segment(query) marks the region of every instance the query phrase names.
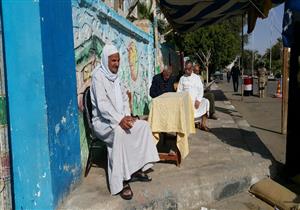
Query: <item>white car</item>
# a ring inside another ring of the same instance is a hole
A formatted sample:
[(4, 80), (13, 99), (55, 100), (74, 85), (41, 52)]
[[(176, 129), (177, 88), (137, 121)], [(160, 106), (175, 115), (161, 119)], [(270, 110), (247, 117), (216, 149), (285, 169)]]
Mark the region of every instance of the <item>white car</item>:
[(271, 75), (268, 75), (268, 80), (275, 80), (275, 76), (273, 74), (269, 74)]

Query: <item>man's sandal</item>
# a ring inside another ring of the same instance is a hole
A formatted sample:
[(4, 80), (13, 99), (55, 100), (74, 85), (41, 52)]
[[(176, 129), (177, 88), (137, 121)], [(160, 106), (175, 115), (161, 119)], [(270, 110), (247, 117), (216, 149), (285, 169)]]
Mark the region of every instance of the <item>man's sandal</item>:
[(123, 199), (127, 200), (131, 200), (133, 196), (133, 193), (129, 184), (127, 182), (126, 185), (125, 183), (121, 192), (120, 191), (120, 195)]
[(144, 182), (148, 182), (152, 181), (152, 178), (146, 174), (142, 172), (137, 172), (136, 174), (132, 175), (132, 177), (130, 181), (131, 182), (139, 181)]
[(204, 131), (208, 132), (212, 131), (206, 126), (200, 126), (200, 129)]

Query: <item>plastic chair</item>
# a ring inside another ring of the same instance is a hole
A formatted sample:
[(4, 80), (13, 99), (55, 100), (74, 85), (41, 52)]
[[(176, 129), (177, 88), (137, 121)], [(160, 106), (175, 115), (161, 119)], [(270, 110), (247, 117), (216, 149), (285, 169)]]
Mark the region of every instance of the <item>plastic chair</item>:
[(84, 108), (83, 112), (84, 118), (83, 117), (85, 128), (88, 144), (88, 157), (85, 172), (85, 177), (87, 176), (90, 170), (90, 169), (93, 165), (93, 150), (104, 148), (97, 143), (101, 142), (103, 143), (104, 142), (99, 139), (98, 139), (94, 133), (93, 127), (92, 124), (92, 106), (90, 94), (90, 87), (87, 87), (83, 95), (83, 102)]

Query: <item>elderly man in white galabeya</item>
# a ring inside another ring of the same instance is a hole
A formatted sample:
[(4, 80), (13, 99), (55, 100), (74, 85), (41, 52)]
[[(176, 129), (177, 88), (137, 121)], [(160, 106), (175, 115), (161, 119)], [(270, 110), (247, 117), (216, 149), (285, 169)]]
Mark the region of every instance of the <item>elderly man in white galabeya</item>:
[(144, 172), (152, 167), (154, 162), (159, 161), (158, 153), (155, 145), (150, 127), (146, 121), (136, 119), (130, 116), (130, 111), (128, 97), (124, 88), (121, 88), (121, 84), (117, 74), (119, 69), (120, 57), (118, 50), (114, 45), (108, 44), (104, 46), (101, 59), (101, 64), (94, 69), (92, 77), (91, 98), (93, 108), (92, 112), (93, 116), (92, 121), (96, 135), (107, 144), (108, 156), (108, 177), (111, 194), (115, 195), (119, 193), (122, 198), (128, 200), (134, 196), (128, 181), (151, 181), (151, 178)]
[(179, 80), (177, 92), (181, 92), (185, 91), (189, 93), (191, 97), (192, 101), (194, 105), (194, 116), (196, 124), (196, 127), (201, 129), (202, 130), (207, 131), (211, 130), (207, 127), (207, 119), (209, 115), (209, 105), (210, 107), (209, 101), (205, 98), (203, 97), (204, 93), (204, 90), (202, 82), (199, 76), (193, 73), (193, 63), (189, 60), (187, 60), (185, 64), (185, 73)]

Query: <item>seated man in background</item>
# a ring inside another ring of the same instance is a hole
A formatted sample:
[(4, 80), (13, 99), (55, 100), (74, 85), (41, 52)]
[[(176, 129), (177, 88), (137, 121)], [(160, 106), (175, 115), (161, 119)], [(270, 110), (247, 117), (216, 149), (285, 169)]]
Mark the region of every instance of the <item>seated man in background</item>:
[[(204, 89), (204, 95), (203, 97), (209, 100), (210, 105), (209, 112), (209, 118), (212, 119), (216, 120), (218, 119), (215, 113), (215, 97), (213, 93), (208, 91), (205, 91)], [(194, 67), (193, 72), (198, 75), (199, 75), (203, 84), (204, 84), (204, 78), (200, 75), (202, 75), (201, 72), (202, 74), (202, 69), (201, 69), (199, 64), (195, 64)]]
[(162, 72), (161, 73), (154, 76), (152, 82), (150, 89), (150, 95), (153, 99), (154, 98), (161, 95), (162, 94), (168, 92), (175, 92), (174, 85), (176, 79), (173, 75), (172, 77), (172, 68), (171, 66), (167, 66), (165, 65)]
[(180, 79), (178, 85), (177, 92), (181, 92), (185, 91), (190, 93), (191, 98), (194, 105), (194, 116), (196, 124), (196, 127), (202, 129), (200, 130), (209, 131), (209, 129), (206, 124), (207, 118), (209, 115), (209, 101), (205, 98), (203, 97), (204, 91), (203, 85), (201, 80), (199, 76), (193, 73), (193, 65), (192, 61), (188, 60), (185, 63), (185, 73)]
[(130, 116), (130, 112), (128, 100), (128, 96), (125, 89), (121, 89), (121, 84), (117, 74), (119, 68), (120, 56), (117, 49), (114, 45), (108, 44), (104, 46), (102, 53), (101, 62), (93, 71), (91, 90), (92, 114), (92, 122), (95, 133), (97, 137), (105, 142), (107, 146), (108, 172), (108, 178), (111, 194), (116, 195), (118, 192), (122, 198), (128, 200), (133, 197), (133, 193), (129, 185), (129, 181), (137, 180), (142, 181), (152, 181), (144, 172), (152, 167), (153, 163), (159, 161), (159, 157), (149, 124), (145, 121), (136, 119)]

